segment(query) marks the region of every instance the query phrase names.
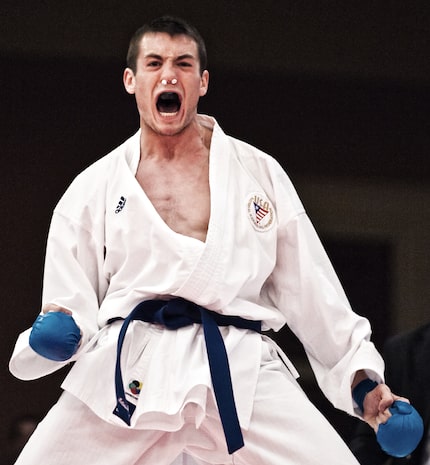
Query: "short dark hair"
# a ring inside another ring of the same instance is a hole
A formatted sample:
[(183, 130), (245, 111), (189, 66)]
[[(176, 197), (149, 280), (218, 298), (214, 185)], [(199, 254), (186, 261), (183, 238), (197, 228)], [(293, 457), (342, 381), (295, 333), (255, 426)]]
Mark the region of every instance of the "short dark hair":
[(173, 37), (179, 35), (186, 35), (195, 41), (197, 45), (200, 68), (201, 75), (207, 66), (207, 55), (205, 43), (202, 37), (195, 27), (194, 27), (181, 18), (170, 16), (163, 16), (153, 20), (139, 28), (133, 35), (130, 41), (127, 56), (127, 65), (135, 74), (137, 67), (137, 60), (140, 49), (140, 43), (143, 36), (148, 33), (166, 33)]

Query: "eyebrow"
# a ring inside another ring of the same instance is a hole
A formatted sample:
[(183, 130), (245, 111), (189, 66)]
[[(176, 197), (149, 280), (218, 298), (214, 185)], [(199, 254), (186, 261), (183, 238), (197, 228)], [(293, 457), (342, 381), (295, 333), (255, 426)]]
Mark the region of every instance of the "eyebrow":
[[(196, 58), (194, 55), (186, 53), (175, 58), (175, 60), (191, 59), (195, 60)], [(163, 57), (155, 53), (149, 53), (145, 55), (144, 58), (152, 58), (160, 60), (163, 60)]]

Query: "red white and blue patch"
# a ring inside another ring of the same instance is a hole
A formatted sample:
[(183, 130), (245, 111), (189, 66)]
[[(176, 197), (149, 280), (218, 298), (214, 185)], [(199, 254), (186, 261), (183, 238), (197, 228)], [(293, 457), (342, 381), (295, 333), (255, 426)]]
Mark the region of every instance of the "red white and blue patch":
[(252, 224), (256, 230), (261, 231), (266, 231), (270, 229), (274, 224), (274, 211), (273, 207), (271, 203), (264, 194), (258, 193), (254, 193), (250, 195), (247, 201), (247, 208), (248, 216)]

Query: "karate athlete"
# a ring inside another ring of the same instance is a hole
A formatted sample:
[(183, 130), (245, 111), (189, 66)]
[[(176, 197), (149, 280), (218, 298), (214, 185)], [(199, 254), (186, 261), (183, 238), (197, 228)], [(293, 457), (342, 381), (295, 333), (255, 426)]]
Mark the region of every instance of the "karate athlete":
[[(364, 419), (375, 428), (390, 416), (387, 409), (397, 398), (383, 382), (383, 362), (370, 340), (369, 322), (353, 312), (291, 182), (275, 159), (251, 146), (226, 135), (214, 119), (197, 113), (198, 100), (209, 90), (205, 46), (198, 32), (181, 20), (163, 17), (138, 30), (131, 41), (124, 78), (125, 89), (135, 97), (140, 118), (140, 130), (109, 154), (82, 172), (72, 183), (54, 210), (47, 246), (41, 313), (32, 327), (20, 335), (10, 362), (10, 371), (21, 380), (42, 377), (74, 361), (63, 385), (64, 393), (33, 434), (16, 463), (20, 465), (107, 465), (168, 465), (183, 453), (198, 464), (275, 465), (320, 464), (345, 465), (358, 463), (338, 435), (308, 399), (296, 381), (298, 374), (284, 353), (261, 330), (288, 325), (302, 341), (323, 392), (336, 407)], [(353, 401), (352, 390), (361, 381), (372, 386), (361, 395), (365, 403)]]

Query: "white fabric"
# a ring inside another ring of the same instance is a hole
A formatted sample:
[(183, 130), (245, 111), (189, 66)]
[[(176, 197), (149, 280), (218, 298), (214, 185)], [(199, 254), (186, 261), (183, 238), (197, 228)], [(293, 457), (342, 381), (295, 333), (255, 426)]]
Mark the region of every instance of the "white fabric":
[[(211, 213), (206, 243), (173, 232), (162, 220), (135, 178), (140, 153), (138, 132), (118, 148), (91, 166), (76, 178), (55, 208), (48, 240), (44, 279), (43, 304), (50, 302), (70, 309), (83, 333), (82, 345), (71, 361), (76, 361), (63, 385), (64, 389), (78, 397), (103, 419), (119, 425), (119, 420), (111, 414), (115, 404), (113, 379), (118, 323), (106, 326), (111, 317), (125, 317), (142, 300), (180, 296), (219, 313), (263, 321), (264, 328), (280, 329), (286, 322), (303, 343), (322, 390), (335, 406), (355, 415), (350, 389), (351, 378), (358, 369), (366, 369), (371, 377), (379, 381), (383, 378), (383, 362), (370, 340), (371, 331), (367, 320), (353, 313), (321, 244), (287, 175), (275, 160), (257, 149), (224, 134), (215, 121), (208, 117), (200, 116), (213, 124), (209, 173), (211, 200)], [(161, 330), (141, 322), (134, 322), (127, 335), (123, 352), (124, 383), (129, 399), (138, 404), (131, 425), (137, 428), (153, 428), (168, 431), (184, 424), (183, 410), (189, 402), (198, 404), (196, 424), (204, 420), (207, 397), (207, 388), (211, 387), (202, 332), (198, 325), (174, 331)], [(228, 353), (241, 426), (247, 429), (250, 424), (259, 369), (261, 335), (230, 327), (222, 329)], [(28, 347), (28, 331), (20, 335), (10, 362), (10, 371), (20, 379), (31, 379), (46, 375), (65, 364), (44, 360)], [(141, 393), (133, 397), (128, 384), (134, 380), (143, 382)], [(257, 215), (254, 203), (262, 207), (263, 217)]]
[(182, 454), (175, 459), (175, 461), (170, 465), (197, 465), (193, 458), (185, 454)]
[(271, 345), (266, 341), (261, 341), (260, 373), (257, 382), (253, 415), (248, 430), (244, 431), (245, 447), (230, 456), (227, 451), (218, 413), (212, 395), (207, 397), (206, 416), (198, 428), (194, 424), (195, 406), (189, 403), (186, 408), (184, 425), (177, 431), (170, 432), (136, 429), (129, 430), (104, 422), (75, 397), (66, 392), (40, 425), (15, 465), (32, 465), (42, 463), (46, 465), (74, 465), (81, 463), (96, 465), (104, 465), (108, 462), (117, 465), (216, 465), (318, 465), (322, 464), (339, 465), (359, 465), (351, 452), (331, 426), (308, 400), (293, 377), (284, 366)]

